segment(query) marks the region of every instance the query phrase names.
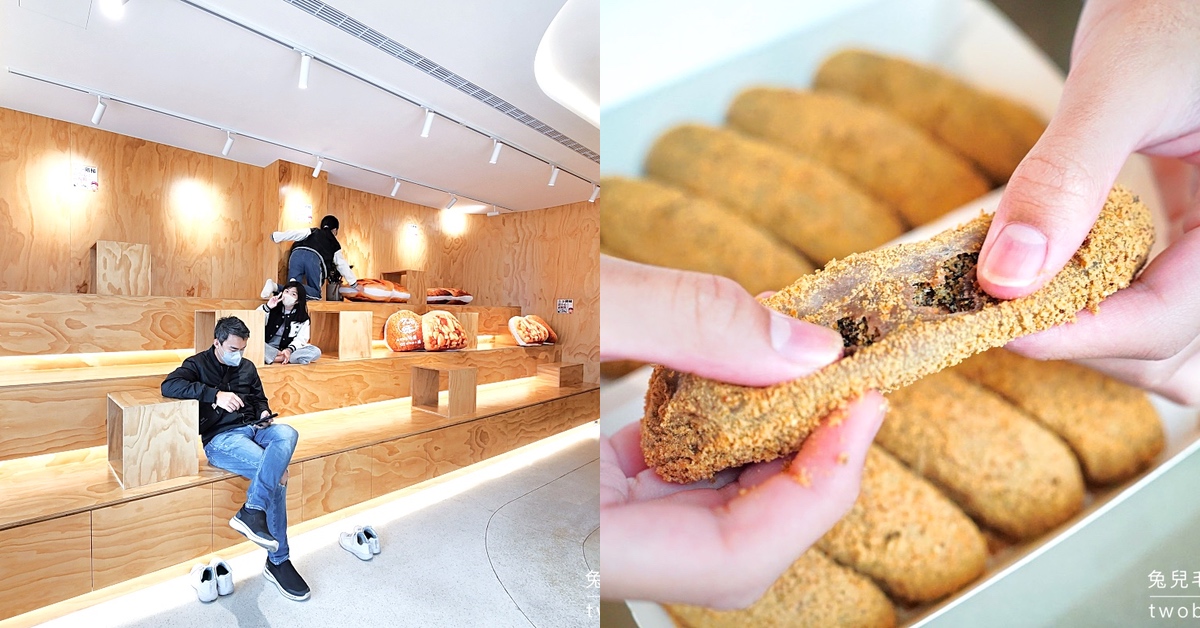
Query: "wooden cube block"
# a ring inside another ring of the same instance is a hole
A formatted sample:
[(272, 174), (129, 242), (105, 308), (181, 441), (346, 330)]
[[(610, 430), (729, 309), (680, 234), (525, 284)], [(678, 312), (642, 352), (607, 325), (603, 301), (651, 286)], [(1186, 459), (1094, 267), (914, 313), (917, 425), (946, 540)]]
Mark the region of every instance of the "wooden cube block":
[(539, 382), (545, 385), (556, 387), (578, 387), (583, 385), (584, 364), (575, 363), (557, 362), (558, 363), (540, 364), (537, 369)]
[(341, 360), (367, 359), (371, 357), (371, 348), (373, 315), (372, 311), (310, 311), (311, 320), (310, 327), (310, 343), (320, 348), (323, 356)]
[(195, 348), (198, 353), (208, 350), (213, 344), (216, 323), (219, 319), (229, 316), (235, 316), (243, 321), (251, 331), (244, 354), (244, 359), (251, 360), (255, 366), (261, 368), (264, 362), (266, 313), (259, 309), (252, 310), (195, 310)]
[(108, 395), (108, 453), (109, 463), (124, 489), (128, 489), (177, 477), (197, 474), (199, 464), (198, 401), (165, 399), (157, 391), (145, 390), (113, 392)]
[(151, 296), (151, 255), (149, 245), (108, 241), (97, 241), (90, 250), (92, 275), (88, 292), (95, 294), (133, 296)]
[[(477, 369), (473, 367), (453, 367), (437, 368), (422, 366), (412, 366), (412, 408), (423, 410), (451, 418), (473, 414), (476, 409), (476, 397)], [(443, 372), (447, 374), (448, 383), (447, 402), (443, 407), (439, 401), (439, 390), (440, 376)]]
[(468, 342), (464, 348), (469, 350), (478, 349), (479, 312), (462, 312), (455, 315), (462, 326)]
[(398, 271), (391, 271), (382, 273), (382, 279), (405, 287), (411, 295), (408, 303), (414, 305), (425, 305), (427, 296), (427, 287), (425, 272), (418, 270), (400, 270)]

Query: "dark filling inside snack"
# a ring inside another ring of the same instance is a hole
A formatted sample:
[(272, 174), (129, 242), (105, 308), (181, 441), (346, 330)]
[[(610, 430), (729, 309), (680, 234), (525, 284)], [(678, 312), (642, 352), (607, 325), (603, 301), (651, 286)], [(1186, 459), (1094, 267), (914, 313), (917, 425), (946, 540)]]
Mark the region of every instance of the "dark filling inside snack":
[(938, 307), (949, 313), (976, 311), (997, 300), (981, 290), (976, 279), (977, 252), (959, 254), (942, 263), (938, 279), (933, 282), (920, 282), (912, 284), (916, 291), (914, 302), (917, 306), (928, 307)]
[(836, 323), (837, 329), (843, 340), (846, 356), (852, 355), (857, 349), (874, 343), (881, 335), (878, 329), (872, 329), (868, 323), (867, 318), (864, 316), (859, 318), (847, 317), (840, 318)]

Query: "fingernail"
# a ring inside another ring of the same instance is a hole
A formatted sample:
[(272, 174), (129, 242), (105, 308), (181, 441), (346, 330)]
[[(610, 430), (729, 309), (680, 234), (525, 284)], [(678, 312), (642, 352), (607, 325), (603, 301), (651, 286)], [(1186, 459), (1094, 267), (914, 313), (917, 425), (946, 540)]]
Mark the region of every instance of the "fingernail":
[(835, 360), (841, 355), (843, 343), (840, 335), (832, 330), (798, 320), (772, 310), (770, 314), (771, 320), (770, 325), (771, 343), (776, 352), (789, 361), (810, 366), (822, 366)]
[(1037, 279), (1047, 256), (1047, 237), (1035, 228), (1021, 223), (1010, 223), (1005, 225), (996, 239), (985, 261), (985, 265), (980, 268), (980, 275), (993, 284), (1009, 287), (1022, 287), (1030, 285)]

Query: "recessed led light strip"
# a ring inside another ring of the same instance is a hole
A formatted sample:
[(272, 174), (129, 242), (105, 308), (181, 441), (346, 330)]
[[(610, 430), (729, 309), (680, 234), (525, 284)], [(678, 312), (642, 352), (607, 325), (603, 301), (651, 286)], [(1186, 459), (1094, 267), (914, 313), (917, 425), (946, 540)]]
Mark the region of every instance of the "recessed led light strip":
[[(382, 172), (375, 169), (322, 153), (318, 156), (316, 152), (303, 149), (254, 134), (242, 132), (187, 115), (162, 109), (149, 105), (73, 84), (14, 68), (7, 67), (8, 73), (25, 78), (49, 84), (94, 96), (98, 99), (97, 109), (92, 118), (93, 124), (98, 124), (107, 107), (106, 101), (120, 103), (201, 126), (225, 132), (228, 136), (221, 154), (227, 154), (233, 143), (233, 137), (238, 136), (299, 153), (313, 156), (317, 163), (313, 176), (318, 176), (325, 161), (332, 162), (384, 177), (395, 182), (392, 191), (392, 197), (399, 189), (399, 183), (403, 182), (443, 193), (455, 198), (462, 196), (484, 205), (499, 206), (492, 202), (473, 198), (437, 186)], [(512, 212), (511, 208), (502, 208)]]
[[(424, 110), (426, 116), (421, 136), (428, 137), (431, 124), (434, 116), (440, 117), (494, 141), (504, 144), (532, 158), (559, 169), (568, 174), (595, 186), (597, 182), (565, 168), (520, 146), (451, 116), (438, 111), (414, 98), (378, 83), (330, 60), (319, 57), (312, 52), (278, 37), (259, 30), (232, 17), (208, 7), (198, 4), (192, 0), (178, 0), (181, 2), (282, 46), (295, 51), (302, 55), (302, 60), (308, 62), (317, 61), (324, 65)], [(302, 79), (307, 79), (307, 73), (302, 73)]]

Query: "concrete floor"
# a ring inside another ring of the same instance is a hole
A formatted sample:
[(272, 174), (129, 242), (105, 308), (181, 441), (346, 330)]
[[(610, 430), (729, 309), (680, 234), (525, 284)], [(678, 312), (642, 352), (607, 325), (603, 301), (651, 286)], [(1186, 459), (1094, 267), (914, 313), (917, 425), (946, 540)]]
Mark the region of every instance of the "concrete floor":
[[(234, 573), (236, 592), (209, 604), (199, 604), (186, 578), (177, 578), (44, 624), (50, 627), (211, 627), (332, 626), (351, 628), (382, 626), (503, 626), (549, 628), (598, 625), (598, 589), (590, 586), (589, 572), (599, 570), (598, 459), (598, 426), (594, 422), (565, 434), (575, 442), (537, 461), (515, 456), (501, 464), (395, 500), (291, 538), (292, 560), (313, 591), (310, 601), (287, 601), (261, 574), (266, 551), (257, 550), (229, 561)], [(337, 545), (337, 533), (369, 522), (380, 535), (382, 553), (364, 563)]]

